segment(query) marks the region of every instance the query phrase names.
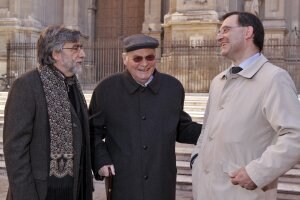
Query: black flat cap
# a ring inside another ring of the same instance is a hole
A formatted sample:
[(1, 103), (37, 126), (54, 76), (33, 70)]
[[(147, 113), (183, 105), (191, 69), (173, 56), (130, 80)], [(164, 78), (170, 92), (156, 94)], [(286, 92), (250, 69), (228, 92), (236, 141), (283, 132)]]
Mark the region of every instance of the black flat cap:
[(128, 52), (140, 49), (149, 48), (153, 49), (157, 48), (159, 44), (158, 40), (149, 36), (142, 34), (136, 34), (127, 37), (123, 39), (123, 43), (125, 52)]

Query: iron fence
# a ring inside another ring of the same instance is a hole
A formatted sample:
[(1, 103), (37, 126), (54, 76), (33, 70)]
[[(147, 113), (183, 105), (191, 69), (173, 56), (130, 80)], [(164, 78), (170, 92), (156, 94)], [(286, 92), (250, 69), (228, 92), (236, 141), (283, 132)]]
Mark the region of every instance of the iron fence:
[[(173, 75), (182, 82), (185, 88), (186, 92), (208, 92), (212, 78), (229, 66), (230, 62), (219, 55), (219, 47), (215, 41), (166, 41), (161, 44), (157, 52), (157, 67), (159, 71)], [(104, 41), (98, 41), (90, 45), (86, 44), (85, 47), (86, 58), (84, 62), (84, 67), (83, 72), (78, 76), (85, 90), (86, 89), (93, 89), (100, 80), (109, 75), (118, 72), (123, 71), (124, 67), (122, 61), (122, 46), (119, 40), (106, 40)], [(283, 39), (281, 40), (272, 38), (265, 41), (264, 54), (271, 62), (287, 70), (291, 74), (299, 93), (300, 89), (300, 43), (298, 39)], [(36, 48), (34, 43), (7, 43), (7, 72), (10, 77), (16, 77), (27, 71), (37, 67), (36, 56)]]

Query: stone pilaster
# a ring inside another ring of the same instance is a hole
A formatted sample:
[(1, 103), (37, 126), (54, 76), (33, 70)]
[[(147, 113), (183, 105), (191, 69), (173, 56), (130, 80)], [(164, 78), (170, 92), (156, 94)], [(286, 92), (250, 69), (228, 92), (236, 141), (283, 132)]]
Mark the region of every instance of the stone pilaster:
[(285, 4), (284, 0), (265, 0), (264, 18), (263, 23), (265, 28), (266, 34), (266, 38), (270, 38), (277, 39), (275, 38), (281, 39), (286, 35), (287, 31), (287, 25), (285, 19)]
[[(94, 8), (90, 6), (92, 4), (88, 1), (89, 2), (82, 0), (64, 0), (63, 22), (64, 25), (69, 28), (74, 29), (81, 31), (81, 32), (87, 42), (89, 40), (90, 32), (89, 32), (92, 25), (87, 23), (92, 23), (93, 19), (94, 11), (96, 10), (93, 10)], [(91, 18), (88, 18), (90, 14)], [(92, 11), (90, 9), (91, 7)]]
[(158, 39), (159, 40), (160, 40), (161, 30), (161, 1), (163, 0), (145, 0), (145, 20), (143, 24), (142, 32)]
[(95, 41), (95, 24), (96, 26), (95, 21), (96, 12), (97, 8), (96, 10), (95, 0), (91, 0), (89, 1), (88, 14), (88, 28), (89, 42), (92, 43)]
[(64, 19), (63, 21), (65, 25), (67, 25), (68, 28), (76, 29), (79, 30), (79, 26), (78, 15), (79, 11), (78, 0), (64, 0)]

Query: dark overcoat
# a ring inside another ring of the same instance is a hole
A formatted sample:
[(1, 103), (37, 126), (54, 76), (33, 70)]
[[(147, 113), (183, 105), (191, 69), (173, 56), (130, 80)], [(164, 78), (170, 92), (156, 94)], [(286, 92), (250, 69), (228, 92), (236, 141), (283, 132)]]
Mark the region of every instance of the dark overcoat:
[[(9, 182), (9, 191), (7, 196), (7, 200), (45, 200), (47, 193), (47, 181), (49, 176), (50, 150), (50, 129), (48, 119), (48, 113), (46, 105), (46, 100), (41, 80), (37, 70), (33, 70), (23, 75), (15, 81), (9, 93), (5, 109), (4, 138), (4, 153)], [(88, 122), (88, 113), (83, 111), (83, 115), (85, 120), (81, 123), (73, 107), (71, 107), (74, 139), (74, 195), (76, 199), (78, 178), (80, 162), (80, 155), (82, 143), (82, 131), (89, 133)], [(87, 176), (85, 178), (84, 183), (87, 189), (87, 196), (82, 199), (87, 200), (92, 200), (92, 179), (89, 146), (89, 134), (85, 134), (86, 156), (87, 161), (85, 167)]]
[[(184, 97), (184, 90), (180, 82), (175, 78), (157, 71), (154, 74), (154, 78), (148, 86), (144, 87), (135, 82), (129, 73), (125, 72), (114, 75), (102, 81), (95, 89), (90, 104), (90, 121), (92, 153), (92, 162), (95, 175), (103, 165), (110, 164), (114, 164), (116, 173), (113, 179), (113, 185), (112, 196), (113, 200), (175, 200), (176, 182), (176, 165), (175, 142), (196, 143), (201, 130), (201, 125), (192, 122), (190, 116), (183, 111)], [(105, 142), (101, 139), (105, 138)]]

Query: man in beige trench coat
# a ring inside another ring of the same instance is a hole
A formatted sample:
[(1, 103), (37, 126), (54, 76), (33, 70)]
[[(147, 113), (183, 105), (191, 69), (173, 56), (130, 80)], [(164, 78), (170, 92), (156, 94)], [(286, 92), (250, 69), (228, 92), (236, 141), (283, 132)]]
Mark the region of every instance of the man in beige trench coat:
[[(284, 70), (270, 63), (261, 52), (263, 47), (264, 37), (264, 28), (259, 19), (253, 14), (242, 12), (233, 12), (224, 15), (217, 39), (221, 49), (221, 55), (232, 61), (232, 66), (215, 77), (211, 84), (210, 93), (201, 135), (192, 155), (193, 171), (193, 192), (194, 200), (275, 200), (277, 192), (277, 178), (288, 170), (300, 160), (300, 107), (295, 86), (289, 74)], [(238, 65), (240, 69), (233, 67)]]

